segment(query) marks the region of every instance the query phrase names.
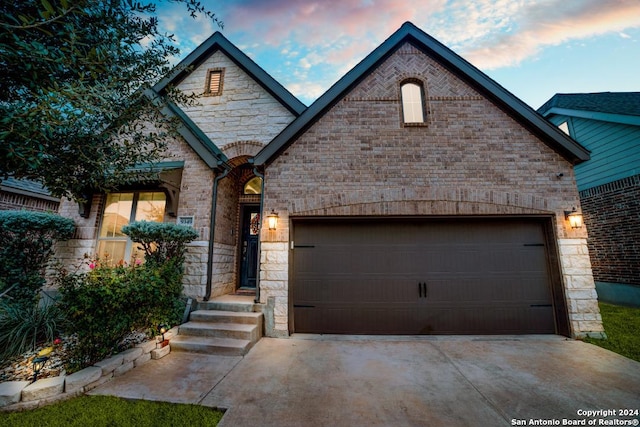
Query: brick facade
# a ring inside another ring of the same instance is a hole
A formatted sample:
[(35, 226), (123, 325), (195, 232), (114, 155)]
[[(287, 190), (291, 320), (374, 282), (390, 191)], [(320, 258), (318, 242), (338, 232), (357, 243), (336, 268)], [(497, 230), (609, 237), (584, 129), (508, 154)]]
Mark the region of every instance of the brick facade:
[(584, 220), (589, 230), (588, 243), (595, 281), (640, 285), (640, 174), (630, 177), (588, 189), (580, 192)]
[[(232, 171), (218, 183), (211, 281), (211, 298), (234, 291), (237, 285), (238, 267), (239, 222), (242, 185), (252, 176), (252, 168), (247, 167), (247, 159), (253, 156), (274, 136), (293, 120), (294, 116), (231, 60), (218, 50), (207, 59), (182, 81), (178, 87), (185, 92), (201, 94), (204, 89), (207, 70), (214, 68), (225, 68), (224, 81), (221, 96), (200, 96), (198, 105), (183, 107), (189, 116), (217, 145), (228, 158)], [(215, 174), (183, 139), (179, 138), (169, 143), (165, 161), (184, 161), (177, 212), (176, 216), (194, 216), (194, 228), (199, 232), (199, 238), (188, 245), (185, 264), (184, 285), (185, 294), (201, 300), (206, 292), (212, 200)], [(78, 215), (78, 205), (68, 200), (62, 200), (59, 212), (63, 215), (74, 219), (78, 228), (74, 239), (60, 243), (56, 256), (68, 265), (77, 264), (85, 255), (94, 256), (96, 252), (98, 230), (104, 205), (104, 195), (95, 194), (93, 198), (89, 218), (83, 218)], [(175, 218), (165, 215), (165, 222), (175, 222)]]
[[(554, 218), (555, 233), (561, 253), (572, 252), (571, 258), (562, 259), (561, 266), (571, 325), (574, 335), (603, 331), (597, 307), (593, 281), (588, 268), (577, 268), (590, 263), (585, 243), (587, 229), (571, 230), (564, 221), (564, 211), (580, 205), (572, 165), (477, 91), (407, 42), (362, 81), (280, 154), (266, 169), (264, 211), (274, 209), (281, 215), (277, 232), (262, 233), (261, 300), (265, 304), (270, 297), (275, 297), (274, 336), (286, 334), (288, 329), (288, 267), (289, 217), (315, 216), (456, 215), (548, 215)], [(427, 126), (402, 127), (399, 84), (408, 78), (423, 82), (427, 101)]]
[[(260, 251), (260, 301), (264, 304), (268, 336), (286, 336), (289, 332), (290, 217), (477, 216), (545, 216), (553, 231), (550, 258), (558, 258), (556, 275), (562, 286), (573, 336), (603, 332), (587, 247), (587, 228), (572, 230), (564, 220), (564, 211), (581, 206), (572, 164), (471, 85), (407, 42), (333, 104), (265, 166), (263, 212), (277, 211), (280, 217), (277, 231), (269, 231), (263, 218)], [(207, 293), (207, 263), (212, 257), (211, 298), (235, 291), (239, 274), (240, 215), (244, 204), (258, 204), (261, 197), (242, 195), (242, 185), (255, 174), (249, 161), (296, 117), (220, 50), (207, 57), (177, 87), (188, 93), (203, 93), (209, 69), (224, 70), (221, 95), (200, 97), (199, 105), (182, 107), (188, 116), (228, 158), (229, 173), (220, 180), (184, 139), (177, 139), (169, 145), (166, 161), (184, 161), (177, 216), (193, 216), (200, 238), (188, 246), (184, 282), (186, 294), (200, 299)], [(63, 200), (59, 212), (76, 220), (78, 238), (62, 244), (61, 257), (69, 263), (95, 251), (97, 233), (105, 196), (95, 194), (89, 218), (79, 218), (76, 204)], [(400, 83), (409, 80), (423, 84), (427, 123), (415, 126), (402, 125)], [(214, 187), (217, 192), (213, 254), (208, 253)]]

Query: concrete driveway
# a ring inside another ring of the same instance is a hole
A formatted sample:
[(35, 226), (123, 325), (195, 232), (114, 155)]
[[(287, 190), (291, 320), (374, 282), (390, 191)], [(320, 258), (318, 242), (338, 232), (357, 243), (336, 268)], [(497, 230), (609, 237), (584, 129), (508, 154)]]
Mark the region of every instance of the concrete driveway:
[[(640, 411), (640, 363), (636, 362), (595, 346), (557, 336), (477, 337), (398, 337), (298, 336), (288, 339), (263, 339), (244, 357), (207, 356), (174, 352), (160, 360), (149, 362), (95, 389), (92, 393), (144, 399), (198, 404), (227, 409), (221, 426), (497, 426), (520, 425), (570, 425), (567, 420), (577, 420), (585, 425), (621, 425), (607, 423), (612, 419), (627, 420), (636, 426), (639, 416), (593, 415), (582, 411), (631, 409)], [(544, 424), (530, 424), (531, 420), (543, 420)]]

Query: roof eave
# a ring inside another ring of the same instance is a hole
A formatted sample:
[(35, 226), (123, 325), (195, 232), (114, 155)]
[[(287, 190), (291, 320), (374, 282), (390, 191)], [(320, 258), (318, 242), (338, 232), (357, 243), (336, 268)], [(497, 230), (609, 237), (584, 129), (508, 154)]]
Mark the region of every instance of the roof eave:
[(216, 170), (227, 167), (228, 158), (222, 152), (193, 122), (177, 105), (169, 101), (163, 99), (155, 92), (151, 89), (145, 91), (145, 95), (159, 108), (162, 113), (169, 117), (176, 117), (180, 122), (177, 131), (187, 143), (207, 165), (211, 169)]
[(608, 122), (631, 125), (640, 126), (640, 116), (598, 112), (585, 110), (571, 109), (557, 107), (553, 107), (543, 112), (543, 117), (548, 117), (552, 115), (562, 115), (571, 117), (575, 117)]

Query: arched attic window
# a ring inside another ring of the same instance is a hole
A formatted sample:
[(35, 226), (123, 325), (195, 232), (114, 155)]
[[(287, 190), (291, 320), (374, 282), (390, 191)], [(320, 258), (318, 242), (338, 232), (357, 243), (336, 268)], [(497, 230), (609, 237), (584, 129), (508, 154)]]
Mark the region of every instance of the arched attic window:
[(243, 188), (243, 193), (244, 195), (248, 195), (261, 194), (262, 192), (262, 178), (258, 177), (255, 177), (246, 182)]
[(413, 79), (402, 82), (401, 85), (402, 112), (404, 124), (425, 124), (425, 112), (424, 91), (422, 83), (417, 80)]

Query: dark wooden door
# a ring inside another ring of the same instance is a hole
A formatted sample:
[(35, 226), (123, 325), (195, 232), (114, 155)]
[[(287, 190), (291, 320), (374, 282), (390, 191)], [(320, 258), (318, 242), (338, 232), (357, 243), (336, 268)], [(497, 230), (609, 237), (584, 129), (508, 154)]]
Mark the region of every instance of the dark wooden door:
[(260, 219), (259, 206), (243, 206), (242, 211), (241, 258), (240, 283), (240, 288), (255, 288), (256, 284), (258, 255), (258, 244), (261, 220)]
[(295, 332), (370, 334), (479, 334), (554, 333), (555, 329), (546, 246), (542, 223), (536, 220), (480, 220), (332, 221), (328, 220), (298, 221), (294, 223), (293, 294), (294, 328)]

